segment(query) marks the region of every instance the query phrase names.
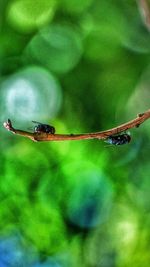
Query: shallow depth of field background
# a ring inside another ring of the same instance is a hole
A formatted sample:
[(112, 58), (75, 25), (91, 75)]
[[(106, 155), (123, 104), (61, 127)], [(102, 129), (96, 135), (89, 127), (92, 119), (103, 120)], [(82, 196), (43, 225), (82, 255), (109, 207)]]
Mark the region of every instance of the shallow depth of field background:
[(150, 108), (150, 33), (146, 28), (142, 20), (136, 1), (124, 0), (79, 0), (22, 0), (6, 1), (0, 0), (0, 107), (0, 261), (0, 267), (144, 267), (149, 267), (150, 261), (150, 165), (150, 124), (148, 120), (138, 128), (131, 130), (132, 142), (128, 145), (120, 147), (107, 146), (103, 141), (97, 140), (35, 143), (22, 137), (16, 136), (6, 131), (3, 127), (3, 122), (10, 118), (17, 128), (33, 131), (32, 120), (48, 123), (55, 126), (57, 133), (75, 133), (94, 132), (110, 128), (134, 118), (138, 114)]

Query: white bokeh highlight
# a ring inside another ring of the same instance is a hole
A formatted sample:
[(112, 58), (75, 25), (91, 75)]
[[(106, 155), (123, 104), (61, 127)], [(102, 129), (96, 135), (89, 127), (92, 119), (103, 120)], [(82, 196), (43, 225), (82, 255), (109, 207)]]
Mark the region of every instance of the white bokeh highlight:
[(34, 66), (22, 70), (15, 74), (10, 77), (1, 83), (0, 89), (1, 107), (1, 119), (5, 120), (9, 118), (19, 122), (36, 120), (41, 121), (49, 121), (49, 119), (55, 118), (57, 114), (60, 109), (62, 100), (62, 95), (61, 88), (58, 82), (52, 74), (43, 68)]

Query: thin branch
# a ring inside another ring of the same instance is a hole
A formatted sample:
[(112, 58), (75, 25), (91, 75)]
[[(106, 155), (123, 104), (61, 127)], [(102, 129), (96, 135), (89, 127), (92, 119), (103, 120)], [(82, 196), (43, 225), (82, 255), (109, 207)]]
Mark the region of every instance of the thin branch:
[(56, 141), (75, 140), (94, 139), (106, 139), (110, 136), (121, 133), (122, 132), (127, 131), (127, 130), (135, 127), (139, 127), (144, 121), (150, 118), (150, 110), (147, 110), (147, 111), (141, 114), (138, 114), (136, 118), (126, 123), (120, 125), (111, 129), (104, 131), (97, 132), (93, 133), (77, 134), (56, 134), (38, 133), (37, 132), (33, 133), (17, 129), (14, 128), (10, 119), (8, 119), (8, 121), (3, 124), (6, 129), (14, 134), (20, 135), (28, 138), (34, 141)]
[(147, 0), (137, 0), (138, 6), (139, 6), (139, 10), (141, 14), (143, 20), (145, 24), (145, 25), (150, 32), (150, 5), (149, 5)]

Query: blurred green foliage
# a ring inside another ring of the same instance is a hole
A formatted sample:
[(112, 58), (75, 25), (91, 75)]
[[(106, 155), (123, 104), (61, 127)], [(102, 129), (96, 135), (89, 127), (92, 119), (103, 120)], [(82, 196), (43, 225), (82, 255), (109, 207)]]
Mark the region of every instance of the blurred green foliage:
[[(118, 267), (149, 267), (150, 259), (149, 251), (150, 223), (150, 217), (149, 212), (150, 200), (149, 134), (150, 127), (148, 120), (140, 128), (131, 130), (132, 143), (121, 147), (106, 147), (104, 142), (98, 140), (34, 143), (26, 139), (8, 133), (1, 126), (0, 135), (0, 144), (1, 148), (0, 163), (1, 168), (0, 179), (0, 266), (29, 267)], [(21, 0), (1, 1), (0, 42), (0, 109), (1, 123), (9, 118), (13, 120), (14, 125), (18, 128), (33, 130), (32, 119), (54, 125), (57, 133), (71, 133), (92, 132), (106, 129), (133, 118), (150, 107), (149, 103), (150, 95), (149, 63), (150, 57), (150, 34), (143, 23), (136, 1), (98, 0), (59, 0)]]

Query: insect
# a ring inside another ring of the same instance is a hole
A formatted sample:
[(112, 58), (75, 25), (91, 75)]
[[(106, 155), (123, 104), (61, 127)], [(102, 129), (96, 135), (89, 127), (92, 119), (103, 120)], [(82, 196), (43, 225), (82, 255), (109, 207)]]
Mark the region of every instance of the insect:
[(104, 141), (110, 144), (111, 145), (123, 145), (129, 143), (131, 141), (131, 137), (130, 134), (126, 133), (122, 133), (124, 134), (112, 135), (110, 136)]
[(54, 134), (55, 132), (55, 128), (53, 126), (46, 124), (41, 123), (36, 121), (32, 121), (32, 122), (38, 124), (34, 126), (34, 133), (45, 133)]

